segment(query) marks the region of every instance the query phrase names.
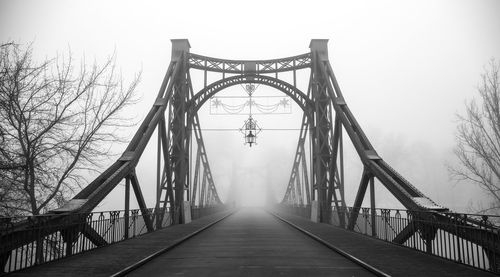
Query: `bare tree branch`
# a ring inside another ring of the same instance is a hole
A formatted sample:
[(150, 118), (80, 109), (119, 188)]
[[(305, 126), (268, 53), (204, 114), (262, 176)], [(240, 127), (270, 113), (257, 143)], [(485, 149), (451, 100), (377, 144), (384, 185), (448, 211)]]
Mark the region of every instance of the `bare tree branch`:
[(118, 127), (131, 124), (121, 114), (122, 109), (135, 102), (134, 93), (140, 78), (140, 73), (126, 86), (121, 76), (116, 73), (115, 55), (109, 57), (101, 66), (95, 63), (89, 66), (83, 62), (76, 71), (71, 52), (64, 56), (36, 63), (32, 58), (32, 45), (23, 48), (13, 43), (0, 44), (0, 211), (0, 215), (9, 215), (23, 213), (37, 214), (56, 207), (73, 194), (76, 188), (80, 187), (84, 179), (82, 173), (97, 168), (102, 160), (110, 154), (110, 143), (124, 141), (115, 132)]
[(500, 203), (500, 73), (500, 63), (492, 58), (481, 77), (481, 83), (478, 88), (479, 98), (466, 103), (466, 111), (464, 116), (458, 116), (459, 122), (456, 135), (457, 145), (454, 152), (459, 161), (459, 165), (449, 168), (452, 176), (459, 180), (467, 181), (482, 188), (491, 197), (491, 201), (488, 208), (481, 208), (481, 211), (490, 211), (494, 210), (499, 211)]

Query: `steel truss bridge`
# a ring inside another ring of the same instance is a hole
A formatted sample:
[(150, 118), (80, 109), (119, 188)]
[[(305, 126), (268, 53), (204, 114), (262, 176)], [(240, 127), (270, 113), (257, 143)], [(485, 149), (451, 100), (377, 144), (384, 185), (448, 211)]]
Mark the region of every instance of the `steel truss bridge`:
[[(485, 270), (498, 273), (500, 266), (500, 248), (499, 231), (492, 217), (468, 215), (455, 213), (435, 203), (396, 171), (379, 156), (346, 103), (328, 57), (327, 39), (313, 39), (310, 44), (310, 52), (292, 57), (269, 60), (230, 60), (213, 58), (191, 53), (188, 39), (172, 40), (171, 60), (157, 96), (149, 112), (121, 156), (65, 205), (42, 216), (4, 219), (0, 223), (0, 264), (6, 272), (13, 271), (106, 245), (171, 225), (177, 225), (232, 208), (222, 203), (213, 179), (197, 111), (213, 96), (225, 89), (236, 85), (252, 83), (272, 87), (289, 96), (303, 111), (302, 123), (290, 178), (281, 202), (274, 207), (275, 211), (299, 215), (316, 222), (328, 223), (353, 231), (362, 233)], [(136, 167), (149, 141), (157, 143), (156, 200), (155, 208), (148, 208), (144, 199)], [(364, 168), (354, 202), (347, 204), (344, 196), (344, 143), (346, 139), (352, 143)], [(120, 183), (125, 183), (125, 210), (106, 213), (92, 211)], [(375, 180), (387, 189), (407, 210), (377, 209), (374, 194)], [(297, 74), (300, 70), (310, 74), (307, 90), (300, 90), (297, 85)], [(194, 70), (202, 71), (204, 78), (201, 90), (194, 90), (191, 74)], [(130, 187), (131, 186), (140, 209), (130, 210)], [(362, 201), (370, 188), (370, 208), (362, 208)], [(289, 82), (279, 77), (284, 73), (291, 74), (293, 81)], [(218, 80), (208, 83), (208, 73), (218, 75)], [(192, 143), (197, 145), (193, 157), (189, 154)], [(310, 158), (306, 147), (310, 147)]]

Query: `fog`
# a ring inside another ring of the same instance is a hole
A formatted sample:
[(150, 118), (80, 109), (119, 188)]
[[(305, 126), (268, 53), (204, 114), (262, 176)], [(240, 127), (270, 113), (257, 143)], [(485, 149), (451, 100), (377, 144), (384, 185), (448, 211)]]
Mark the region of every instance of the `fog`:
[[(455, 144), (456, 114), (463, 112), (465, 101), (475, 96), (483, 67), (491, 57), (500, 58), (500, 0), (381, 1), (204, 1), (136, 1), (0, 0), (0, 42), (33, 43), (36, 58), (52, 57), (70, 50), (77, 59), (85, 57), (86, 61), (99, 61), (116, 52), (117, 62), (124, 76), (129, 79), (138, 71), (142, 69), (142, 80), (138, 88), (141, 101), (126, 112), (140, 122), (152, 105), (170, 60), (171, 39), (189, 38), (192, 53), (227, 59), (270, 59), (306, 53), (311, 38), (329, 38), (329, 58), (348, 105), (381, 157), (433, 200), (456, 211), (467, 211), (469, 204), (489, 200), (478, 188), (466, 183), (458, 183), (449, 178), (446, 165), (456, 163), (452, 151)], [(280, 201), (288, 181), (299, 134), (298, 130), (262, 130), (255, 147), (244, 146), (242, 135), (236, 131), (216, 131), (204, 130), (203, 135), (216, 185), (223, 200), (237, 201), (243, 205), (262, 205), (270, 198)], [(146, 150), (137, 168), (138, 175), (148, 204), (153, 205), (155, 197), (155, 147), (153, 142)], [(273, 115), (254, 115), (263, 129), (299, 129), (302, 117), (300, 108), (294, 103), (291, 114)], [(248, 115), (210, 115), (206, 104), (199, 112), (202, 129), (240, 128)], [(346, 196), (348, 204), (353, 202), (363, 167), (352, 148), (346, 147)], [(123, 187), (117, 187), (98, 209), (123, 209)], [(378, 207), (388, 208), (401, 206), (378, 182), (376, 191)], [(226, 95), (243, 95), (242, 87), (234, 87), (220, 93)], [(273, 89), (261, 85), (256, 93), (283, 95)], [(299, 87), (304, 90), (308, 81), (307, 74), (299, 79)], [(193, 76), (193, 86), (199, 89), (202, 84), (200, 77)], [(124, 137), (132, 137), (135, 127), (122, 131)], [(119, 154), (126, 145), (112, 145)]]

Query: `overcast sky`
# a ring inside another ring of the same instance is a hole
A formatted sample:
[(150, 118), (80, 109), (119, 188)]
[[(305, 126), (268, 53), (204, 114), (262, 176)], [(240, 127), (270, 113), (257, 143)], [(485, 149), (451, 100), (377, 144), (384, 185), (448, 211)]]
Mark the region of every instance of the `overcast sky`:
[[(432, 199), (455, 210), (464, 210), (469, 202), (482, 200), (480, 191), (466, 184), (457, 184), (449, 179), (445, 164), (454, 162), (452, 151), (455, 144), (456, 114), (462, 112), (466, 100), (474, 97), (483, 67), (492, 56), (500, 60), (500, 0), (366, 1), (156, 1), (80, 1), (0, 0), (0, 41), (34, 42), (35, 54), (40, 58), (53, 56), (70, 49), (76, 57), (84, 56), (98, 61), (114, 52), (125, 78), (142, 69), (142, 81), (138, 89), (143, 99), (131, 112), (141, 119), (152, 104), (169, 62), (171, 47), (170, 39), (189, 38), (192, 53), (228, 59), (270, 59), (306, 53), (311, 38), (329, 38), (329, 58), (348, 104), (380, 155)], [(288, 179), (299, 132), (263, 132), (256, 148), (243, 146), (240, 134), (228, 132), (206, 132), (205, 137), (214, 175), (221, 194), (225, 195), (233, 183), (243, 186), (248, 202), (260, 203), (264, 198), (265, 184), (270, 182), (279, 199)], [(259, 122), (265, 129), (283, 125), (299, 128), (301, 115), (296, 106), (292, 115), (259, 117)], [(211, 127), (238, 128), (243, 124), (244, 116), (227, 119), (202, 113), (202, 125)], [(348, 199), (351, 204), (359, 181), (361, 167), (352, 154), (348, 159)], [(149, 202), (154, 198), (154, 179), (149, 178), (148, 165), (156, 159), (146, 154), (138, 169)], [(395, 199), (383, 197), (383, 189), (378, 189), (378, 207), (396, 207)], [(247, 174), (246, 181), (236, 180), (239, 174)], [(127, 133), (132, 136), (135, 128)], [(122, 192), (115, 192), (117, 199)]]

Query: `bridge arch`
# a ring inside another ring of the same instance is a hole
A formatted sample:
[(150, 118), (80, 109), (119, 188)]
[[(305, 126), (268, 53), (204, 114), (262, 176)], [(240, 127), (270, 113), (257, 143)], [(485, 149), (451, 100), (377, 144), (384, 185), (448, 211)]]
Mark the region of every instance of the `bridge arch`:
[(191, 114), (195, 114), (205, 102), (217, 93), (225, 89), (239, 84), (252, 83), (261, 84), (269, 86), (279, 90), (294, 100), (305, 113), (310, 117), (314, 108), (313, 101), (306, 96), (301, 90), (290, 84), (277, 78), (263, 75), (248, 74), (239, 75), (225, 78), (215, 82), (207, 86), (198, 92), (188, 103), (188, 109)]

